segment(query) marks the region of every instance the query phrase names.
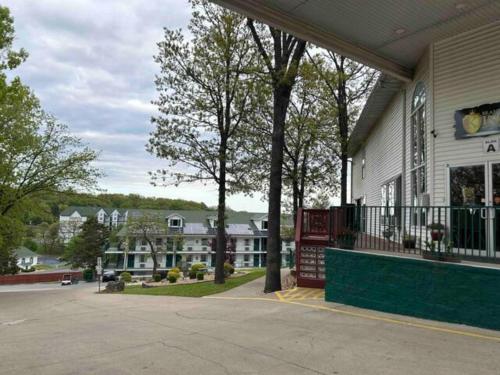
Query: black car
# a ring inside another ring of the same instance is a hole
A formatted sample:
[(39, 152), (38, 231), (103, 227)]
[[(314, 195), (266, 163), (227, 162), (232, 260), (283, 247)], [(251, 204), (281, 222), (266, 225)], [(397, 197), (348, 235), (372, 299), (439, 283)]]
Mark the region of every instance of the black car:
[(115, 272), (116, 271), (106, 271), (105, 273), (104, 271), (102, 278), (102, 282), (116, 281), (117, 280), (117, 276)]

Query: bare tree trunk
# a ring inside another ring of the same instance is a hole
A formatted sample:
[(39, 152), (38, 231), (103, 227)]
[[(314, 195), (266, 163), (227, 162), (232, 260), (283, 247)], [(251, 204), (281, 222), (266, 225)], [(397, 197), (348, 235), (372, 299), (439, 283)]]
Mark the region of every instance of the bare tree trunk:
[(282, 181), (283, 152), (285, 140), (285, 120), (291, 91), (291, 87), (285, 87), (279, 86), (274, 89), (273, 131), (272, 138), (271, 163), (269, 198), (268, 223), (267, 262), (266, 280), (264, 292), (271, 292), (281, 290), (281, 240), (280, 236), (281, 222), (281, 203)]
[(214, 284), (222, 284), (225, 282), (224, 273), (224, 265), (226, 245), (225, 218), (226, 180), (226, 163), (227, 141), (226, 137), (223, 135), (221, 139), (219, 161), (220, 165), (219, 172), (218, 199), (217, 225), (216, 244), (216, 263)]
[(156, 251), (152, 242), (148, 239), (146, 239), (150, 247), (151, 257), (153, 261), (153, 268), (152, 275), (154, 276), (157, 272), (158, 264)]

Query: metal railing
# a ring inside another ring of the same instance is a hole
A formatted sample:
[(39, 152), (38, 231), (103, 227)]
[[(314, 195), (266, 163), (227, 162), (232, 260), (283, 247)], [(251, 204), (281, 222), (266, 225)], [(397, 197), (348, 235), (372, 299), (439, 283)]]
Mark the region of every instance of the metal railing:
[(333, 207), (328, 210), (303, 210), (301, 227), (303, 236), (314, 238), (323, 237), (332, 246), (365, 250), (376, 250), (415, 254), (440, 254), (473, 260), (489, 262), (500, 262), (500, 243), (497, 245), (497, 233), (500, 234), (500, 207), (464, 206), (349, 206)]

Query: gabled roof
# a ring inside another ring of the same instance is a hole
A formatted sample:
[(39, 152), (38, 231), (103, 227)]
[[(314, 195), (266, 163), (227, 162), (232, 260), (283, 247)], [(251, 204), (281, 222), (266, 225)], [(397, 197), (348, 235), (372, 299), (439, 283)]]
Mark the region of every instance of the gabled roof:
[(121, 216), (129, 209), (117, 208), (102, 207), (94, 206), (70, 206), (60, 212), (60, 216), (70, 216), (76, 211), (82, 216), (88, 217), (97, 215), (100, 210), (104, 210), (108, 216), (114, 211), (118, 211)]
[(15, 249), (14, 250), (15, 255), (16, 253), (17, 258), (36, 257), (38, 257), (38, 254), (23, 246), (21, 246)]
[(354, 156), (364, 144), (373, 128), (374, 128), (384, 112), (397, 93), (402, 89), (403, 84), (404, 83), (386, 74), (381, 74), (373, 89), (350, 136), (348, 152), (350, 156)]

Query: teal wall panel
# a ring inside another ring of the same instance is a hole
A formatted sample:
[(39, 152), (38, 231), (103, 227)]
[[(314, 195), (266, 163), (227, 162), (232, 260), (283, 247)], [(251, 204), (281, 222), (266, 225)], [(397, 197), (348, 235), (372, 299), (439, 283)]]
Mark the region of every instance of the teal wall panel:
[(500, 330), (500, 269), (430, 261), (401, 257), (369, 254), (360, 252), (335, 249), (326, 249), (326, 275), (325, 300), (392, 313)]

